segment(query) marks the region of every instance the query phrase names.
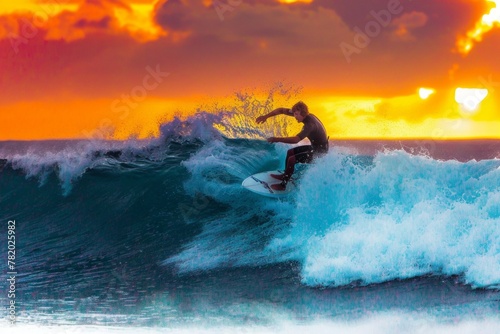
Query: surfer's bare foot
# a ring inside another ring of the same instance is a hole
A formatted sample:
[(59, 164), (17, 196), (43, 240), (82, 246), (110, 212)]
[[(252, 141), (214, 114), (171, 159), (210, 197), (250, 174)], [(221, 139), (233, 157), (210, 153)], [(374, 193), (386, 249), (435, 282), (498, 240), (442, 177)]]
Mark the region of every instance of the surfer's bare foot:
[(284, 174), (270, 174), (271, 177), (275, 179), (280, 180), (280, 181), (283, 180)]
[(274, 190), (278, 191), (282, 191), (286, 190), (286, 185), (282, 184), (284, 183), (281, 183), (277, 184), (272, 184), (270, 187)]

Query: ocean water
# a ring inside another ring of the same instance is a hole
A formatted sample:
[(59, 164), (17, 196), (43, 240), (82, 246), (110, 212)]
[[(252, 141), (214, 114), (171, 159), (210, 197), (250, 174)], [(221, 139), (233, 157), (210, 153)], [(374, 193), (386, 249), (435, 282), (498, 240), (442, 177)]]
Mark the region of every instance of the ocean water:
[[(288, 145), (267, 143), (263, 139), (272, 128), (255, 131), (248, 126), (231, 127), (224, 123), (225, 114), (200, 113), (184, 121), (177, 119), (163, 125), (161, 138), (149, 140), (110, 141), (100, 140), (19, 142), (0, 142), (0, 252), (2, 333), (299, 333), (500, 333), (500, 141), (332, 141), (330, 152), (310, 165), (298, 165), (298, 189), (291, 196), (278, 200), (261, 197), (241, 188), (241, 180), (254, 173), (282, 167)], [(8, 264), (9, 221), (15, 221), (15, 297), (9, 296), (12, 287)], [(11, 324), (8, 305), (15, 300), (15, 324)]]

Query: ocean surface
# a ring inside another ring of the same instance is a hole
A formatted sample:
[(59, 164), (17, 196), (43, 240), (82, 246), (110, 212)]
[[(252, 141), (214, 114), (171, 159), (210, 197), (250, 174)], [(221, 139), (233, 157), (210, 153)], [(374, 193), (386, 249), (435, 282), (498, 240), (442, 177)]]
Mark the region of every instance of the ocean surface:
[[(0, 303), (3, 314), (0, 321), (0, 333), (384, 333), (500, 333), (500, 140), (460, 141), (414, 140), (397, 141), (332, 140), (330, 152), (312, 164), (297, 166), (298, 189), (288, 197), (279, 200), (260, 197), (240, 187), (243, 179), (252, 174), (282, 167), (288, 144), (270, 144), (263, 140), (273, 129), (228, 128), (219, 117), (202, 113), (185, 121), (176, 120), (162, 125), (162, 136), (151, 140), (107, 141), (103, 140), (0, 142)], [(8, 268), (8, 237), (15, 231), (15, 267)], [(15, 314), (8, 310), (14, 300)]]

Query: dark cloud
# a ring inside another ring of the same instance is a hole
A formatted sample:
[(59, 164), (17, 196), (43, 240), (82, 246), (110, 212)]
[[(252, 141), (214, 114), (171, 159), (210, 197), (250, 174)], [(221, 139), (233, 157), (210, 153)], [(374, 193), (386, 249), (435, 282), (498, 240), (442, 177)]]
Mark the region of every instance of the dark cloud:
[[(350, 64), (339, 46), (342, 42), (354, 44), (354, 27), (363, 27), (374, 18), (369, 12), (387, 9), (388, 1), (375, 0), (335, 1), (317, 0), (310, 4), (282, 5), (273, 0), (257, 1), (246, 0), (224, 13), (222, 21), (214, 6), (205, 6), (199, 1), (170, 0), (157, 5), (155, 20), (168, 34), (148, 43), (140, 43), (127, 34), (117, 30), (112, 6), (126, 6), (124, 2), (89, 0), (77, 13), (62, 13), (25, 44), (20, 45), (20, 53), (14, 53), (9, 38), (0, 41), (0, 90), (5, 96), (3, 103), (30, 98), (35, 99), (60, 94), (70, 94), (93, 98), (109, 97), (128, 92), (142, 80), (147, 66), (158, 66), (172, 74), (153, 94), (168, 97), (193, 94), (226, 94), (238, 89), (284, 79), (311, 90), (326, 91), (339, 95), (395, 96), (413, 93), (418, 86), (445, 87), (450, 85), (448, 72), (454, 63), (460, 64), (454, 77), (463, 78), (472, 76), (473, 68), (485, 60), (494, 69), (499, 69), (494, 50), (499, 37), (486, 37), (466, 59), (453, 51), (457, 35), (468, 30), (481, 15), (481, 7), (475, 2), (460, 0), (420, 1), (401, 1), (404, 10), (365, 45), (352, 55)], [(414, 39), (410, 44), (391, 38), (399, 27), (405, 27)], [(177, 32), (187, 32), (177, 39), (171, 37)], [(63, 36), (74, 36), (65, 42)]]
[(426, 25), (428, 21), (428, 17), (425, 13), (414, 11), (409, 13), (406, 13), (395, 19), (393, 21), (391, 25), (395, 27), (393, 34), (396, 38), (407, 41), (410, 40), (412, 41), (415, 40), (414, 36), (412, 35), (412, 31), (418, 28), (422, 28)]
[(110, 27), (111, 25), (112, 18), (108, 16), (104, 17), (100, 20), (92, 21), (90, 21), (86, 19), (81, 19), (77, 21), (74, 23), (74, 27), (81, 28), (89, 27), (101, 29), (105, 29)]
[(192, 26), (194, 21), (192, 16), (193, 10), (187, 5), (180, 0), (169, 0), (160, 5), (156, 12), (155, 19), (158, 24), (169, 29), (176, 30), (189, 30)]

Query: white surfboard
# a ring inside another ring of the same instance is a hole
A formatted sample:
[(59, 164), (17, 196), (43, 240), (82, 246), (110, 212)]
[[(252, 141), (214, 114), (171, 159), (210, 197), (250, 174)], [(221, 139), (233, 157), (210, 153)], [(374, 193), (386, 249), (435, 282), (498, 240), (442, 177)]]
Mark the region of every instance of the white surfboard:
[(283, 171), (276, 170), (274, 171), (269, 171), (255, 174), (247, 178), (242, 182), (242, 186), (250, 191), (260, 195), (270, 197), (277, 198), (285, 196), (292, 192), (295, 188), (295, 185), (293, 179), (290, 180), (287, 185), (286, 190), (282, 191), (278, 191), (271, 188), (271, 184), (278, 184), (282, 182), (272, 177), (271, 178), (270, 174), (282, 174)]

